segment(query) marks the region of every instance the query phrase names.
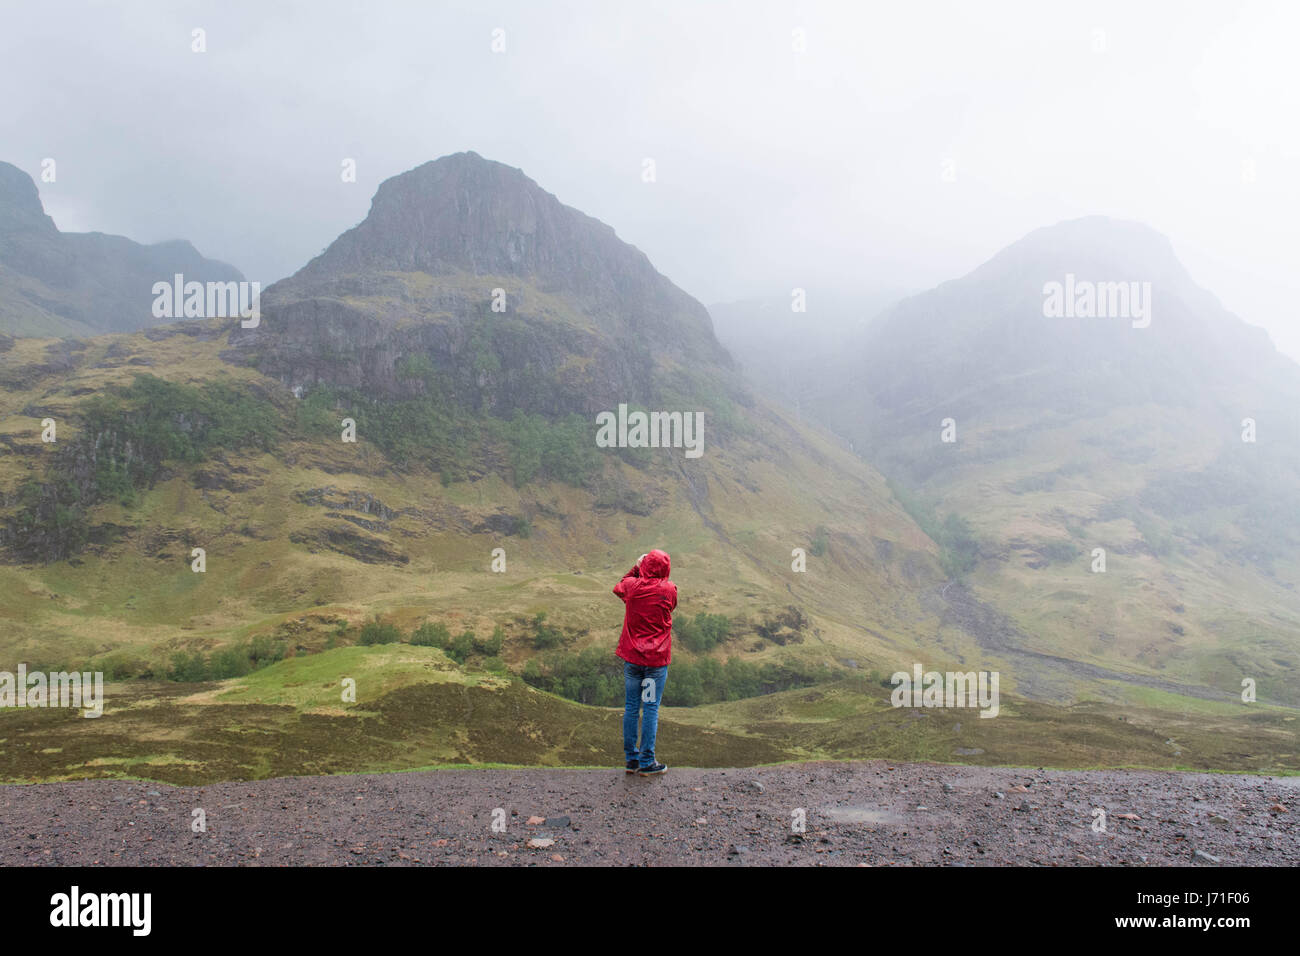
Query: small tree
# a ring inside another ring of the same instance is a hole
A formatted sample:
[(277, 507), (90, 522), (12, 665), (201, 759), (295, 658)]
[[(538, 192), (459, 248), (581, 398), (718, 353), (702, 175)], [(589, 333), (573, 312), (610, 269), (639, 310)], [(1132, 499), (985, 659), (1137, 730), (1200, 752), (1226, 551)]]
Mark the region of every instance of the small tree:
[(533, 643), (535, 649), (543, 650), (558, 647), (563, 641), (563, 635), (560, 629), (546, 624), (546, 612), (539, 612), (533, 619), (534, 638)]
[(377, 615), (372, 621), (368, 622), (362, 627), (359, 639), (359, 645), (370, 645), (394, 643), (400, 643), (401, 635), (397, 627), (391, 623), (383, 623)]
[(474, 645), (474, 635), (472, 631), (464, 631), (453, 639), (446, 651), (448, 656), (459, 664), (463, 664), (469, 657), (473, 651)]
[(501, 626), (497, 624), (490, 637), (480, 640), (475, 638), (474, 647), (475, 651), (487, 657), (495, 657), (499, 654), (504, 642), (504, 632)]
[(439, 622), (432, 622), (426, 620), (412, 632), (410, 643), (417, 646), (430, 646), (444, 649), (449, 645), (451, 638), (450, 632), (446, 625)]

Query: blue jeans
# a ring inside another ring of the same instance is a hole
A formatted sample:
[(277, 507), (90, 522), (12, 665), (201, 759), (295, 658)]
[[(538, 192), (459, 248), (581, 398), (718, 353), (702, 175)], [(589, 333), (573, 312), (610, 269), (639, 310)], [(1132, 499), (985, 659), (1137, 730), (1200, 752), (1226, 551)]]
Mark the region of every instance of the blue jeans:
[[(637, 762), (640, 767), (649, 767), (655, 764), (655, 747), (660, 703), (666, 679), (667, 666), (649, 667), (634, 664), (624, 661), (625, 687), (625, 711), (623, 721), (624, 746), (626, 762)], [(641, 719), (641, 747), (637, 748), (637, 736), (639, 711)]]

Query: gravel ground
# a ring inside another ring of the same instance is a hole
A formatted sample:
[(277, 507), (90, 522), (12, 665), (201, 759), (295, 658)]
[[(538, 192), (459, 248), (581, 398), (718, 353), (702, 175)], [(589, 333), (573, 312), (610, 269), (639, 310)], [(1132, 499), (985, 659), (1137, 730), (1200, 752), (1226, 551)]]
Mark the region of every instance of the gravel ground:
[[(721, 770), (674, 769), (658, 779), (627, 776), (620, 770), (457, 770), (374, 775), (288, 778), (190, 788), (121, 781), (93, 781), (0, 787), (0, 864), (7, 865), (885, 865), (1300, 865), (1296, 778), (1130, 771), (1062, 771), (900, 764), (872, 761)], [(1105, 811), (1105, 830), (1094, 833), (1095, 807)], [(203, 809), (207, 831), (193, 832), (196, 809)], [(795, 832), (802, 809), (805, 830)]]

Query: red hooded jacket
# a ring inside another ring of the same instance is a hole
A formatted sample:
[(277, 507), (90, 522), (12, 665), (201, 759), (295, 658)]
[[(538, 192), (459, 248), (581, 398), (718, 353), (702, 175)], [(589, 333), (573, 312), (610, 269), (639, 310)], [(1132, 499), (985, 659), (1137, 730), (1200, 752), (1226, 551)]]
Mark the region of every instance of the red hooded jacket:
[(612, 591), (626, 604), (624, 623), (616, 653), (619, 657), (632, 664), (653, 667), (668, 665), (671, 659), (672, 612), (677, 604), (677, 587), (668, 579), (670, 560), (668, 553), (656, 549), (647, 553), (640, 563), (625, 574)]

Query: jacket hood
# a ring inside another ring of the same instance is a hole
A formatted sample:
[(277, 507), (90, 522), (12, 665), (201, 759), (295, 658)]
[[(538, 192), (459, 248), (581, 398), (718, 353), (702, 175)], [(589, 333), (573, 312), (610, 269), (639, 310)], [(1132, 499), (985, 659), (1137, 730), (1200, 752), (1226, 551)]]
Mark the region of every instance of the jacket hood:
[(669, 555), (663, 551), (656, 549), (648, 552), (640, 564), (640, 572), (644, 577), (667, 578), (670, 572), (671, 564)]

